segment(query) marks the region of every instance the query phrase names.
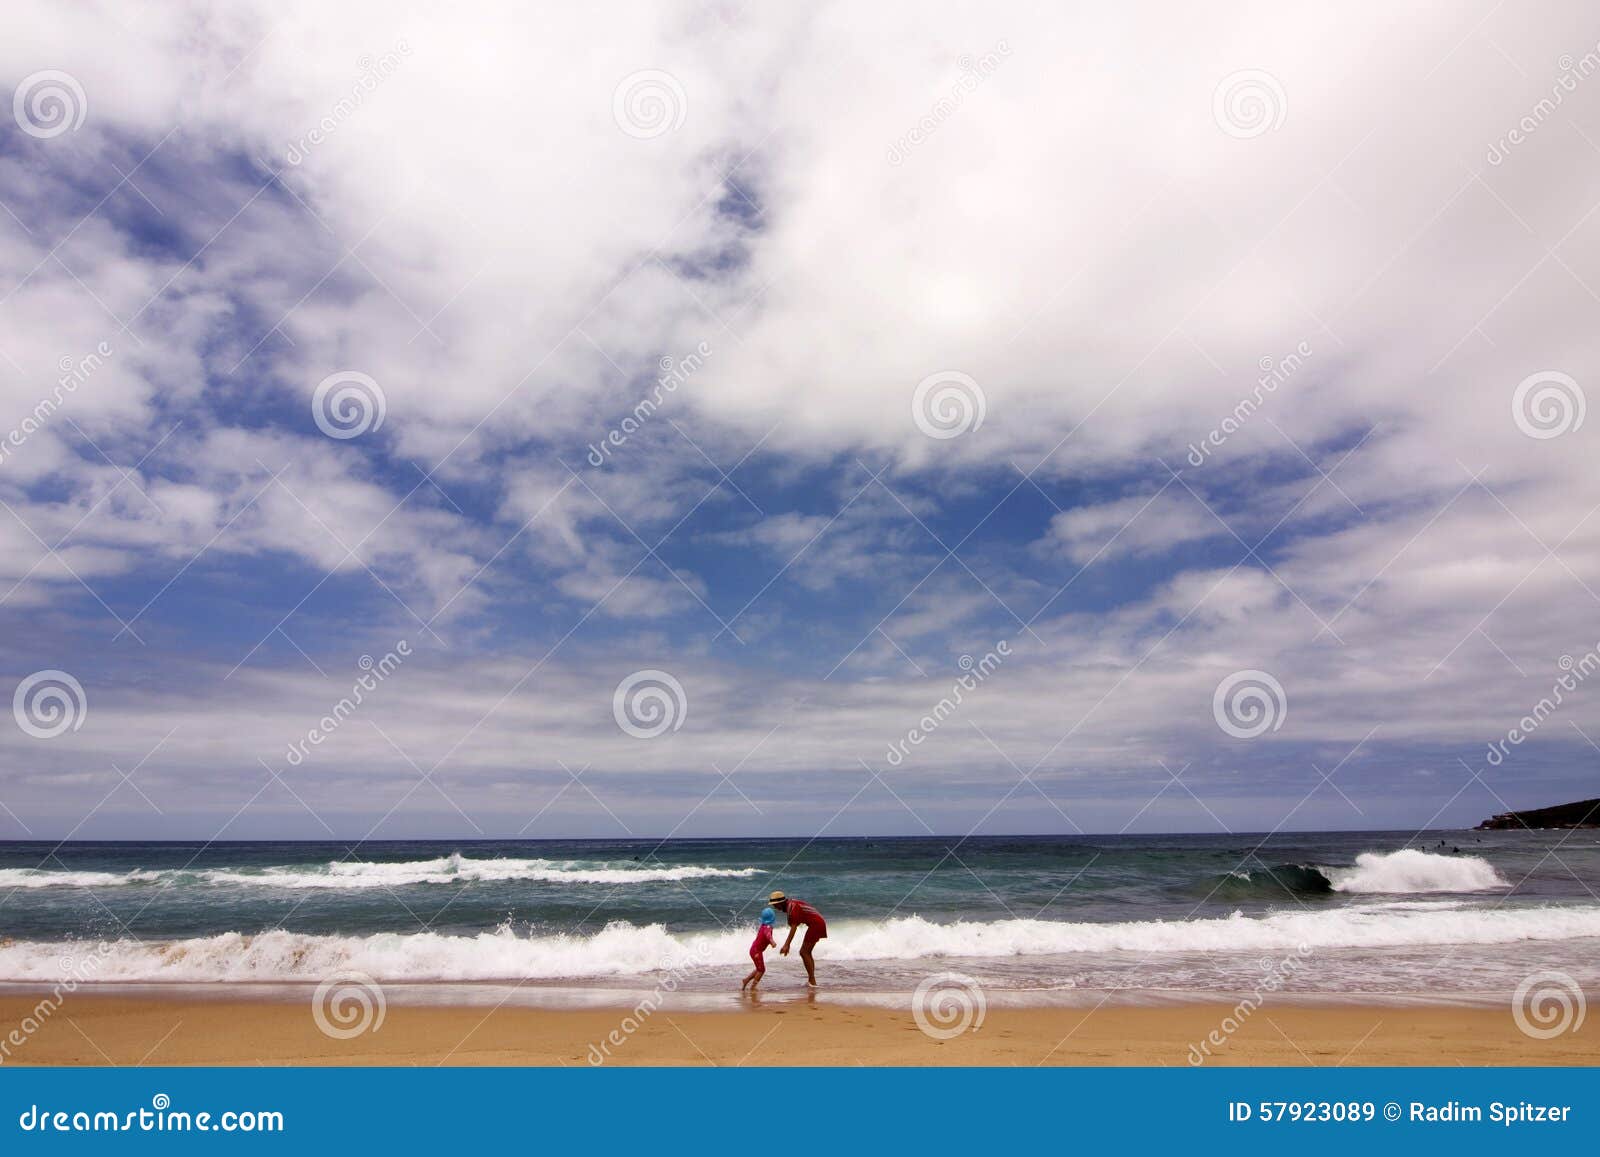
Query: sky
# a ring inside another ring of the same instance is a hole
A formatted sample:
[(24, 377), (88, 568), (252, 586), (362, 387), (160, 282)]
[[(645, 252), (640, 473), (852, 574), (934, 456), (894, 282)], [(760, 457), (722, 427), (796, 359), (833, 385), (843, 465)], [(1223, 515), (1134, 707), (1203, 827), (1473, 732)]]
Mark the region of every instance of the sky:
[(1600, 417), (1584, 413), (1600, 378), (1600, 16), (1583, 3), (1542, 5), (1537, 22), (1504, 4), (1174, 6), (617, 4), (596, 11), (412, 4), (63, 5), (20, 0), (1, 45), (0, 280), (0, 685), (13, 707), (0, 732), (0, 839), (621, 837), (1419, 829), (1600, 794)]

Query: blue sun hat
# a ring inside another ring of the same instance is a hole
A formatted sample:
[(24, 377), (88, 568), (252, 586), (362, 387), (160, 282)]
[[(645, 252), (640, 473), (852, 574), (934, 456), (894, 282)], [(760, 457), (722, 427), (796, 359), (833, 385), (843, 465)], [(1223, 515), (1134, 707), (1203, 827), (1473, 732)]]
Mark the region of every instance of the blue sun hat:
[(774, 911), (771, 907), (767, 907), (762, 910), (760, 918), (761, 925), (770, 926), (775, 924), (776, 915)]

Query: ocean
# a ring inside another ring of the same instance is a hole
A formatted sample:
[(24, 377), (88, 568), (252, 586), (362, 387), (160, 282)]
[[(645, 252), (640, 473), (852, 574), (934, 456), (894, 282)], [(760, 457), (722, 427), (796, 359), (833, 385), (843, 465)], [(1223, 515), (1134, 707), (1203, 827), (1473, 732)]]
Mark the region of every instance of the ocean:
[[(830, 935), (816, 951), (824, 998), (893, 1001), (935, 973), (970, 975), (999, 1003), (1159, 1002), (1265, 990), (1304, 1000), (1500, 1001), (1532, 973), (1559, 970), (1588, 990), (1600, 987), (1600, 833), (1553, 831), (1227, 835), (620, 841), (477, 841), (0, 844), (0, 985), (38, 987), (63, 981), (104, 986), (313, 983), (349, 970), (438, 999), (602, 1000), (670, 983), (676, 998), (709, 1004), (736, 999), (759, 912), (774, 887), (812, 902), (827, 918)], [(805, 977), (797, 959), (768, 954), (767, 992), (799, 991)]]

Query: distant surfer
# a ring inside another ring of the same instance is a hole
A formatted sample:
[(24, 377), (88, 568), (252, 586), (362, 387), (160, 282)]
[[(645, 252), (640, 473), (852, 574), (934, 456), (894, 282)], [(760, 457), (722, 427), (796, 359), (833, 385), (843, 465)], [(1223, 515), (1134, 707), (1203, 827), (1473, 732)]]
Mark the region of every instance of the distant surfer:
[(806, 930), (799, 953), (806, 969), (809, 987), (817, 987), (813, 954), (816, 943), (827, 936), (826, 922), (818, 910), (803, 900), (787, 898), (783, 891), (775, 891), (770, 894), (769, 902), (772, 908), (786, 913), (789, 931), (787, 937), (780, 951), (780, 955), (788, 956), (797, 928), (803, 924)]

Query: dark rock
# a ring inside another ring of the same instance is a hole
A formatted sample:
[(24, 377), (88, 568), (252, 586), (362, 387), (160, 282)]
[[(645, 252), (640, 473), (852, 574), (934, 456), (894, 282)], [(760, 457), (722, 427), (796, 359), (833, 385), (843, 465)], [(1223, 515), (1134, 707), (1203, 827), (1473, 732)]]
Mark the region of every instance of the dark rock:
[(1495, 815), (1479, 824), (1476, 830), (1506, 830), (1600, 828), (1600, 797), (1576, 802), (1536, 809), (1508, 812)]

